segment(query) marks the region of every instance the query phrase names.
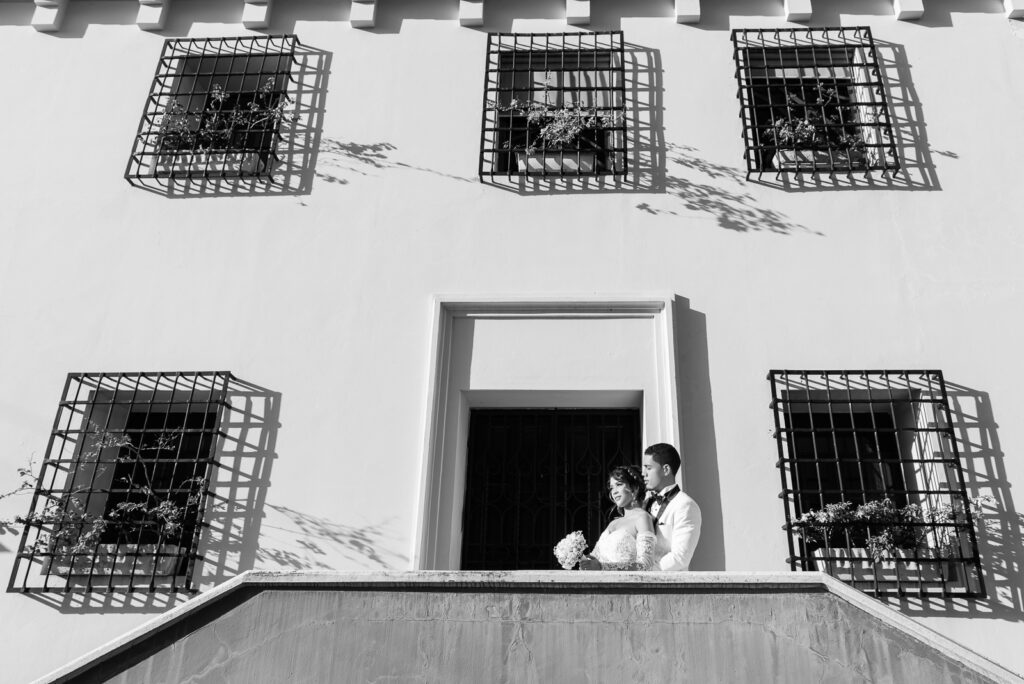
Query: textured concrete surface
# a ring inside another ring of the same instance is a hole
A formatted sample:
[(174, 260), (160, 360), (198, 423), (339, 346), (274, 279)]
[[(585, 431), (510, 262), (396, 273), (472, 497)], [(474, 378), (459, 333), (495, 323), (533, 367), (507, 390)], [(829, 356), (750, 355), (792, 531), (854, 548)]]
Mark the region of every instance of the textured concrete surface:
[(678, 585), (636, 582), (599, 584), (450, 582), (445, 584), (304, 584), (248, 587), (174, 625), (159, 638), (138, 639), (129, 650), (90, 671), (79, 671), (78, 681), (217, 683), (224, 682), (489, 682), (615, 681), (664, 683), (670, 681), (747, 682), (994, 682), (924, 641), (820, 587), (730, 584)]

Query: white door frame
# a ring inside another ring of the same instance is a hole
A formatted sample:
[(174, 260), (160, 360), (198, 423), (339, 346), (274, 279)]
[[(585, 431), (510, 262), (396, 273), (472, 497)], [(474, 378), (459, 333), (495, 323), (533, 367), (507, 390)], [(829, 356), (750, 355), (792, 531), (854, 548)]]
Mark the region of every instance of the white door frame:
[[(482, 298), (438, 295), (433, 298), (433, 323), (428, 382), (428, 398), (423, 455), (420, 465), (419, 492), (411, 557), (413, 570), (454, 569), (457, 565), (458, 544), (452, 542), (461, 536), (461, 520), (458, 514), (462, 507), (469, 408), (474, 407), (584, 407), (588, 405), (608, 407), (637, 407), (639, 402), (650, 403), (660, 419), (660, 430), (654, 435), (645, 424), (642, 431), (646, 443), (663, 442), (681, 446), (675, 366), (676, 352), (672, 307), (674, 296), (573, 296), (551, 297), (498, 296)], [(464, 391), (452, 384), (452, 346), (454, 321), (458, 318), (483, 316), (536, 319), (553, 318), (649, 318), (655, 325), (654, 361), (657, 372), (656, 396), (645, 397), (633, 388), (624, 388), (620, 391), (522, 391), (516, 392)], [(459, 392), (458, 416), (449, 416), (452, 392)]]

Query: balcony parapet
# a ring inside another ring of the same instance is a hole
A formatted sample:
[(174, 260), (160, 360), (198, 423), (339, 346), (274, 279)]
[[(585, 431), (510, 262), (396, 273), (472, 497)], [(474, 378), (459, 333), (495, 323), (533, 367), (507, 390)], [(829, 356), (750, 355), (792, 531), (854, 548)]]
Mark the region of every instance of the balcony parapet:
[[(565, 667), (616, 668), (639, 655), (626, 650), (643, 647), (652, 670), (671, 673), (683, 662), (692, 673), (737, 674), (728, 668), (762, 667), (759, 657), (793, 682), (809, 676), (866, 675), (857, 653), (873, 654), (869, 665), (893, 676), (929, 676), (928, 681), (1023, 682), (1016, 675), (904, 615), (822, 573), (468, 572), (438, 571), (356, 573), (280, 573), (251, 570), (155, 618), (40, 680), (57, 683), (132, 676), (129, 667), (150, 668), (173, 679), (187, 676), (191, 651), (202, 653), (212, 630), (254, 642), (228, 644), (217, 666), (233, 679), (256, 667), (270, 667), (314, 639), (339, 650), (329, 660), (301, 658), (304, 667), (331, 667), (331, 671), (303, 672), (313, 679), (349, 679), (426, 669), (439, 677), (467, 674), (466, 668), (490, 668), (484, 676), (516, 674), (524, 664), (501, 660), (480, 663), (482, 658), (517, 646), (531, 650), (529, 662), (548, 674)], [(597, 644), (596, 655), (573, 652), (581, 644)], [(373, 644), (374, 658), (352, 658)], [(460, 665), (444, 654), (453, 652), (466, 661)]]

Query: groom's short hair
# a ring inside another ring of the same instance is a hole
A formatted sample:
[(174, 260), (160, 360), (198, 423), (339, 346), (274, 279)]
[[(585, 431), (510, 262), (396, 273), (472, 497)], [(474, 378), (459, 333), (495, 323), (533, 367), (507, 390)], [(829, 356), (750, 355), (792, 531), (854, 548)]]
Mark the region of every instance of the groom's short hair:
[(654, 461), (661, 465), (668, 465), (673, 475), (678, 471), (681, 465), (681, 459), (679, 454), (675, 447), (666, 443), (659, 443), (649, 446), (644, 452), (645, 455), (650, 455)]

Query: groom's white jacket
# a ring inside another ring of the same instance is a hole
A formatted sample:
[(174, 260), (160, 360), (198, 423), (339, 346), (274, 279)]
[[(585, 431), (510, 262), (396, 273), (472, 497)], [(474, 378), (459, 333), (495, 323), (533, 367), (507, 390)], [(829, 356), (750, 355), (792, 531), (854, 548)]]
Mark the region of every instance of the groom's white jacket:
[(667, 508), (656, 523), (657, 535), (655, 550), (655, 557), (660, 556), (660, 569), (664, 571), (685, 571), (689, 569), (689, 565), (700, 536), (701, 513), (697, 503), (684, 492), (681, 491), (668, 502)]

